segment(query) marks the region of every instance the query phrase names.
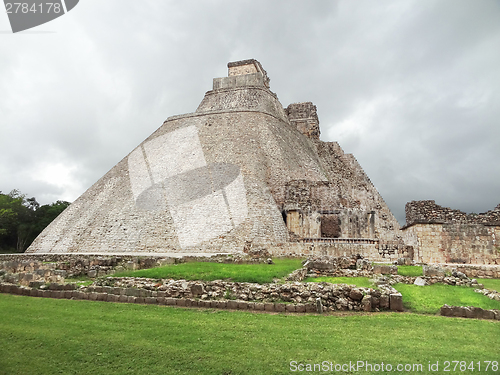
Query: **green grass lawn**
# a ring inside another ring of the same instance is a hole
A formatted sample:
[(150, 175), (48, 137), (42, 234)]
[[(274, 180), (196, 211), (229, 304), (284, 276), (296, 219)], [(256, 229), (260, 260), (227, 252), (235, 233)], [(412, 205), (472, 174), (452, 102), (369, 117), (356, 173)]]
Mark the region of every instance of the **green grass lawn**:
[(403, 296), (403, 301), (404, 307), (416, 313), (433, 314), (437, 313), (444, 304), (459, 306), (473, 306), (485, 309), (500, 309), (500, 302), (492, 300), (481, 294), (475, 293), (473, 288), (458, 286), (453, 286), (441, 284), (435, 284), (428, 286), (420, 286), (404, 284), (397, 284), (394, 286)]
[[(0, 374), (38, 374), (290, 374), (290, 361), (296, 361), (303, 364), (327, 361), (336, 364), (364, 361), (374, 364), (422, 364), (424, 372), (396, 372), (406, 374), (427, 373), (428, 363), (439, 363), (441, 374), (444, 361), (498, 361), (498, 349), (500, 345), (500, 322), (400, 313), (336, 316), (267, 314), (174, 308), (150, 305), (137, 305), (0, 295)], [(385, 373), (359, 370), (362, 374)], [(477, 368), (475, 372), (466, 371), (459, 374), (477, 373)]]
[(117, 273), (113, 275), (117, 277), (124, 276), (154, 278), (167, 278), (193, 280), (202, 280), (209, 281), (222, 279), (238, 282), (272, 283), (274, 278), (282, 278), (298, 268), (301, 268), (301, 259), (274, 259), (274, 264), (231, 264), (204, 262), (191, 262), (135, 271), (128, 271)]
[(500, 292), (500, 279), (477, 279), (478, 283), (480, 283), (484, 285), (487, 289), (495, 290), (499, 292)]
[(402, 265), (404, 266), (398, 266), (398, 274), (404, 276), (422, 276), (423, 274), (423, 270), (422, 266), (406, 266)]
[(368, 277), (320, 277), (314, 278), (310, 277), (305, 279), (304, 282), (326, 282), (334, 284), (343, 284), (354, 285), (360, 287), (368, 287), (366, 288), (375, 287), (370, 282)]

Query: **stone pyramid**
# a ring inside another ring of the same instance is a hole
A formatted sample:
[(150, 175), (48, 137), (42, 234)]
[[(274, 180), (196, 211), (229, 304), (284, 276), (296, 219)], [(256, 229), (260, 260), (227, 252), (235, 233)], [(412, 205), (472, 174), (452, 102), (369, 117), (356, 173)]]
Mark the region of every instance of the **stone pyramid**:
[(293, 243), (301, 243), (309, 239), (341, 242), (345, 239), (371, 239), (394, 240), (400, 226), (353, 156), (344, 153), (336, 142), (319, 141), (319, 121), (313, 103), (290, 104), (285, 110), (269, 87), (269, 78), (259, 62), (254, 59), (228, 63), (228, 77), (214, 79), (213, 86), (194, 113), (170, 117), (157, 130), (85, 192), (42, 232), (28, 249), (27, 253), (233, 253), (256, 246), (271, 249)]

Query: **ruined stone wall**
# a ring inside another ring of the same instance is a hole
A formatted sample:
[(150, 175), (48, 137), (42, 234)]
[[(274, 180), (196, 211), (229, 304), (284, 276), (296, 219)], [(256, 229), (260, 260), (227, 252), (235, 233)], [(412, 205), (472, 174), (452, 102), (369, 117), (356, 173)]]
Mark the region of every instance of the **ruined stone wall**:
[(404, 229), (406, 238), (412, 238), (406, 242), (413, 245), (415, 249), (415, 260), (419, 262), (432, 263), (455, 263), (478, 264), (500, 264), (500, 227), (488, 226), (480, 224), (448, 223), (440, 224), (415, 224)]
[(379, 243), (378, 241), (363, 242), (358, 242), (354, 239), (350, 241), (326, 243), (327, 242), (291, 242), (268, 247), (268, 251), (274, 256), (323, 256), (346, 257), (350, 257), (359, 255), (372, 261), (389, 262), (393, 262), (400, 258), (411, 258), (413, 249), (407, 246), (394, 244)]
[(500, 226), (500, 204), (494, 209), (484, 213), (476, 214), (474, 213), (468, 214), (462, 211), (436, 205), (434, 200), (426, 200), (422, 201), (416, 201), (408, 202), (405, 207), (406, 217), (406, 226), (416, 223), (459, 223), (476, 224), (495, 225)]
[(461, 211), (439, 206), (432, 200), (425, 201), (413, 201), (406, 204), (406, 225), (403, 230), (405, 242), (415, 248), (415, 260), (428, 263), (455, 263), (478, 264), (500, 264), (500, 205), (490, 211), (479, 214), (467, 214)]
[(320, 134), (319, 121), (317, 114), (317, 108), (312, 102), (301, 103), (291, 104), (287, 107), (285, 111), (292, 126), (304, 135), (310, 138), (315, 139), (319, 139)]

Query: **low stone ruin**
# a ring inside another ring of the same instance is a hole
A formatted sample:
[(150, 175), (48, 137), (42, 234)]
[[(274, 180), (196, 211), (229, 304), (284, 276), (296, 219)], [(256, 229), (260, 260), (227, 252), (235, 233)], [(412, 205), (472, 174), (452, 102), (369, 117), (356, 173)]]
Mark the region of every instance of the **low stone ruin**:
[(180, 280), (164, 280), (108, 277), (100, 280), (90, 287), (78, 287), (74, 284), (59, 284), (55, 283), (37, 288), (26, 287), (0, 282), (0, 292), (40, 297), (76, 299), (116, 302), (161, 304), (172, 305), (270, 311), (305, 312), (358, 311), (403, 310), (401, 294), (389, 286), (378, 289), (356, 287), (343, 284), (315, 283), (295, 283), (262, 285), (250, 283), (239, 283), (220, 281), (205, 282)]
[(500, 320), (500, 310), (486, 310), (481, 308), (468, 306), (450, 306), (446, 304), (441, 307), (440, 312), (441, 316), (456, 317), (468, 318), (479, 319), (493, 319)]

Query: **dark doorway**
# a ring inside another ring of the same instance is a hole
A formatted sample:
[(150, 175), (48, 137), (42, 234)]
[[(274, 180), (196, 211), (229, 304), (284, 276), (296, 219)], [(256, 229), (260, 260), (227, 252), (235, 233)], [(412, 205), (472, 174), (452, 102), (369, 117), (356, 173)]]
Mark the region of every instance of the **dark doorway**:
[(321, 215), (321, 238), (339, 238), (341, 234), (341, 224), (340, 220), (338, 216), (333, 214), (331, 215)]

